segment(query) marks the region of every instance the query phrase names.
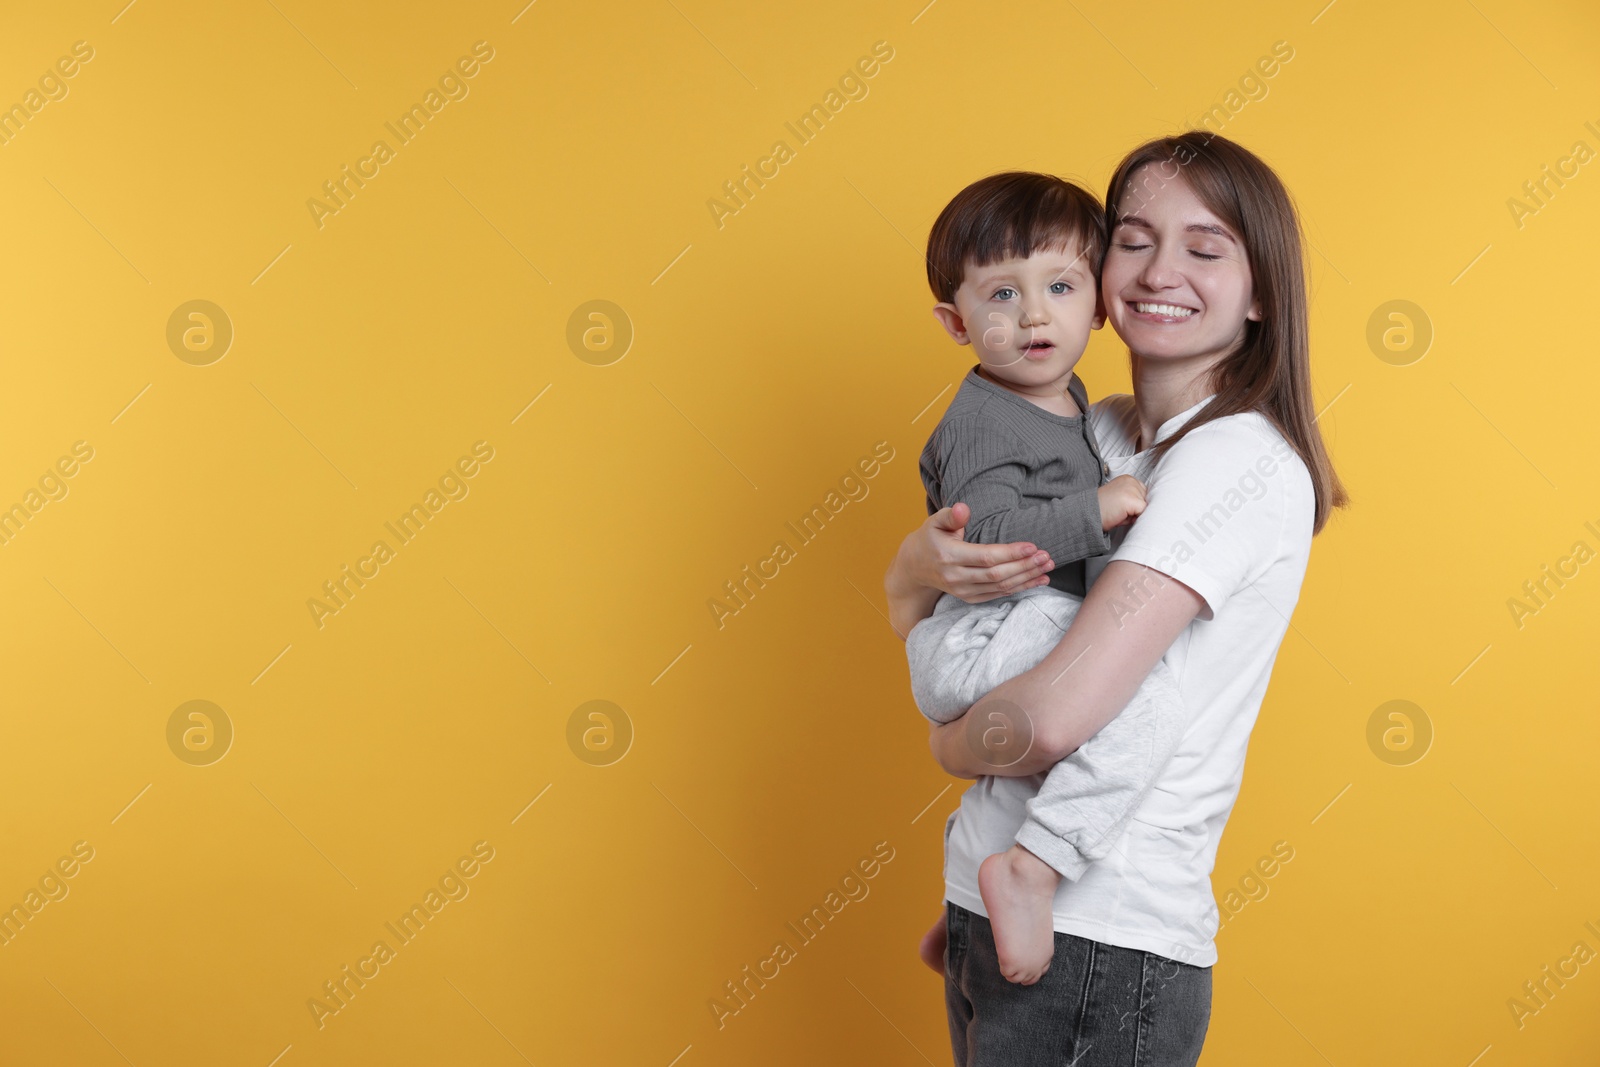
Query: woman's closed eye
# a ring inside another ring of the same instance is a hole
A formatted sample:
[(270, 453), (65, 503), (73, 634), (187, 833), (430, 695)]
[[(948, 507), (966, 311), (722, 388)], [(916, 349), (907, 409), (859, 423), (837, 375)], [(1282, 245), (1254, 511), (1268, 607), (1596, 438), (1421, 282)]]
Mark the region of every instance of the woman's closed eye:
[[(1115, 247), (1120, 250), (1130, 252), (1137, 252), (1152, 248), (1150, 244), (1117, 243)], [(1213, 261), (1221, 259), (1222, 255), (1209, 253), (1190, 248), (1189, 253), (1196, 258), (1205, 261)]]

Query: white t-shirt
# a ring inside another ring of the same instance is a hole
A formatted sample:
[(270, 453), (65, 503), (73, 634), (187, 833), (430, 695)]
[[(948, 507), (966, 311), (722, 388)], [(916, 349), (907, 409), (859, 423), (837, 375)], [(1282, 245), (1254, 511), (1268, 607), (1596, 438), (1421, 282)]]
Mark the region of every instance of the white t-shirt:
[[(1112, 554), (1089, 561), (1088, 580), (1093, 584), (1110, 560), (1130, 560), (1169, 575), (1198, 592), (1206, 605), (1162, 657), (1178, 681), (1189, 718), (1184, 738), (1109, 855), (1074, 883), (1063, 880), (1054, 900), (1054, 930), (1205, 967), (1215, 964), (1218, 915), (1209, 880), (1221, 835), (1242, 782), (1247, 744), (1304, 577), (1313, 532), (1314, 496), (1308, 469), (1268, 419), (1256, 413), (1233, 414), (1202, 426), (1179, 441), (1152, 471), (1147, 453), (1134, 453), (1138, 424), (1132, 396), (1107, 396), (1091, 407), (1091, 422), (1112, 477), (1126, 472), (1147, 481), (1148, 509), (1114, 541)], [(985, 915), (976, 877), (982, 860), (1009, 847), (1044, 776), (981, 778), (967, 790), (946, 828), (946, 899)], [(1172, 435), (1204, 406), (1204, 400), (1160, 425), (1156, 443)]]

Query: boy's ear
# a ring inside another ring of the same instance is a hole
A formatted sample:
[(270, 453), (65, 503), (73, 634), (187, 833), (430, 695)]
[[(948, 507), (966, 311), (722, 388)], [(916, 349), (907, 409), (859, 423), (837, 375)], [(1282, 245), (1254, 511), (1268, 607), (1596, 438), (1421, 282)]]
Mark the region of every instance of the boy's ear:
[(964, 321), (954, 303), (942, 302), (935, 305), (932, 311), (936, 318), (956, 343), (962, 345), (969, 345), (971, 341)]
[(1104, 301), (1102, 296), (1097, 289), (1097, 293), (1095, 303), (1094, 315), (1091, 326), (1092, 329), (1098, 329), (1102, 328), (1106, 320), (1106, 314)]

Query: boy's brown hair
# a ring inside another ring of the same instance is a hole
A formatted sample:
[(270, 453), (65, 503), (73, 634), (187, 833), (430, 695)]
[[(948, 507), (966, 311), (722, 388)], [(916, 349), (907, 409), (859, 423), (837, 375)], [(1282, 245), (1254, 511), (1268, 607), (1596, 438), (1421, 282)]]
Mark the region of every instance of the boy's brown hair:
[(926, 256), (929, 285), (940, 303), (951, 303), (968, 266), (982, 267), (1009, 257), (1024, 258), (1042, 250), (1076, 245), (1087, 264), (1088, 272), (1097, 282), (1107, 243), (1105, 212), (1097, 198), (1083, 187), (1050, 174), (1016, 171), (995, 174), (976, 181), (957, 194), (941, 212), (930, 231)]

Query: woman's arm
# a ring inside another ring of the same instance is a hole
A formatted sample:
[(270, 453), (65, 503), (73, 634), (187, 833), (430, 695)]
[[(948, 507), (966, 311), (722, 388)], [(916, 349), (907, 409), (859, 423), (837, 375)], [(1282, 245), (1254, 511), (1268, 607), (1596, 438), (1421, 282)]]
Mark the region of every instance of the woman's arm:
[(1046, 574), (1054, 565), (1047, 554), (1028, 542), (998, 545), (968, 544), (964, 539), (964, 529), (971, 511), (963, 502), (936, 512), (904, 539), (884, 578), (892, 628), (903, 640), (917, 622), (931, 614), (942, 590), (973, 604), (993, 599), (1048, 581)]
[(969, 779), (985, 775), (1021, 776), (1044, 772), (1076, 750), (1122, 710), (1152, 668), (1188, 624), (1199, 615), (1206, 602), (1192, 588), (1149, 567), (1124, 560), (1113, 560), (1091, 588), (1082, 608), (1053, 651), (1035, 667), (993, 689), (961, 718), (933, 729), (930, 742), (935, 758), (949, 774)]

